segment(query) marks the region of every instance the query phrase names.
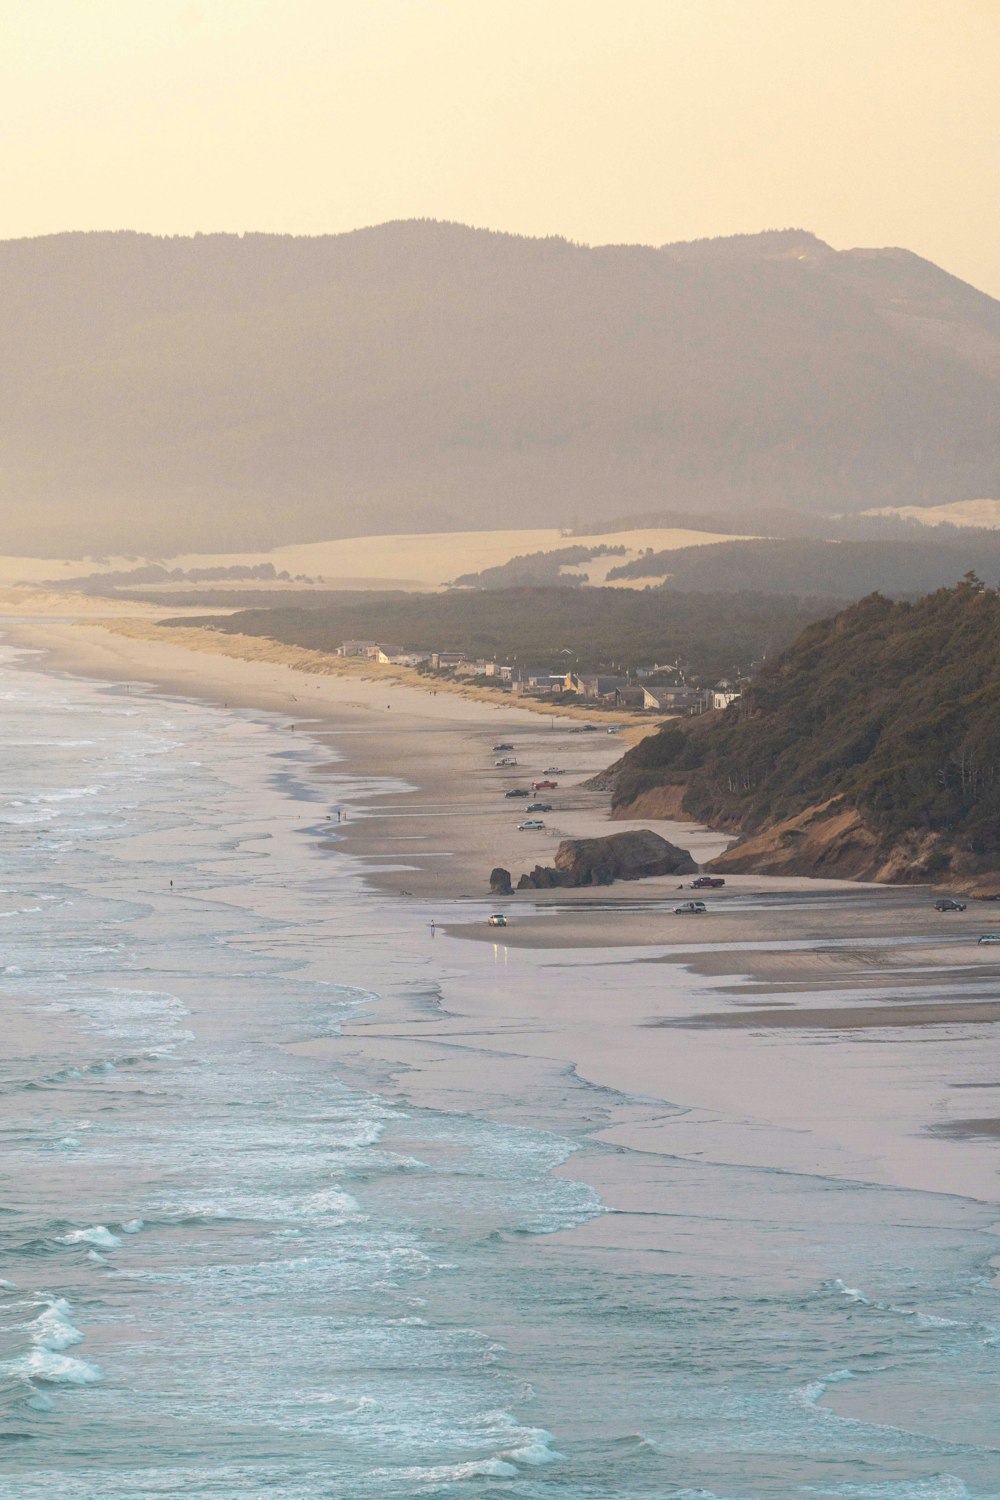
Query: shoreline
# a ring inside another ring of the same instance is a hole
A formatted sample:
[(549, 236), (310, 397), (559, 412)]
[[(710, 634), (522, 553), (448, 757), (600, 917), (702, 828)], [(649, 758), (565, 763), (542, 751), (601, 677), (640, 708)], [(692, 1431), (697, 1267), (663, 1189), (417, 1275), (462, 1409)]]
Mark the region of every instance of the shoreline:
[[(607, 797), (572, 788), (615, 755), (605, 736), (551, 726), (536, 712), (408, 687), (363, 679), (311, 679), (282, 664), (241, 661), (66, 622), (21, 622), (11, 635), (17, 645), (44, 652), (43, 669), (121, 684), (143, 682), (159, 693), (280, 716), (338, 757), (325, 769), (354, 781), (347, 819), (323, 842), (350, 855), (369, 891), (414, 898), (407, 929), (433, 915), (450, 978), (441, 1011), (430, 1019), (414, 997), (400, 994), (329, 1041), (302, 1044), (308, 1055), (380, 1068), (401, 1097), (430, 1107), (475, 1107), (498, 1068), (515, 1084), (524, 1069), (565, 1067), (579, 1080), (632, 1101), (595, 1140), (640, 1156), (621, 1162), (606, 1185), (611, 1205), (644, 1162), (704, 1159), (998, 1201), (995, 1111), (1000, 1119), (1000, 1080), (982, 1044), (1000, 1013), (978, 990), (1000, 991), (1000, 965), (971, 936), (997, 923), (988, 911), (940, 918), (925, 891), (835, 882), (733, 876), (705, 919), (673, 916), (678, 877), (589, 889), (489, 897), (487, 880), (498, 847), (530, 864), (550, 861), (556, 838), (627, 828), (607, 819)], [(517, 835), (489, 749), (508, 733), (544, 768), (551, 745), (570, 774), (543, 840)], [(690, 825), (659, 825), (669, 839), (694, 846), (700, 863), (725, 839)], [(609, 1174), (607, 1159), (591, 1155), (562, 1169), (583, 1180)], [(498, 941), (483, 921), (491, 907), (507, 910), (512, 924)], [(933, 1042), (935, 1065), (928, 1073), (917, 1040)], [(970, 1111), (964, 1088), (982, 1089)], [(611, 1231), (584, 1227), (583, 1239)]]

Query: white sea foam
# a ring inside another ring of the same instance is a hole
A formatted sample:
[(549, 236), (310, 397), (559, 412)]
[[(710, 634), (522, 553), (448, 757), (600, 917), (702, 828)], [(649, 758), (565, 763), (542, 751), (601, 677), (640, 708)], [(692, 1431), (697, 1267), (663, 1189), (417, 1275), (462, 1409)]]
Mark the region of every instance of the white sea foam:
[(61, 1243), (67, 1244), (88, 1243), (101, 1249), (108, 1250), (119, 1248), (122, 1241), (105, 1226), (101, 1225), (96, 1225), (89, 1227), (72, 1231), (59, 1237)]
[(854, 1372), (849, 1369), (841, 1369), (816, 1380), (811, 1381), (791, 1392), (790, 1398), (794, 1404), (813, 1408), (817, 1407), (820, 1400), (827, 1389), (830, 1385), (854, 1378)]
[(37, 1347), (17, 1362), (17, 1372), (31, 1380), (51, 1384), (85, 1385), (96, 1383), (102, 1379), (100, 1369), (86, 1361), (62, 1354), (43, 1347)]
[(29, 1326), (32, 1340), (36, 1347), (58, 1352), (74, 1346), (83, 1341), (84, 1335), (70, 1320), (71, 1307), (63, 1298), (56, 1298), (48, 1304)]
[(850, 1287), (837, 1277), (829, 1286), (837, 1291), (847, 1300), (877, 1311), (913, 1319), (917, 1326), (927, 1329), (940, 1328), (961, 1328), (970, 1326), (969, 1321), (924, 1312), (913, 1306), (909, 1307), (881, 1300), (870, 1298), (857, 1288)]
[(349, 1194), (335, 1188), (329, 1188), (311, 1195), (302, 1202), (302, 1213), (310, 1216), (332, 1214), (353, 1217), (363, 1216), (359, 1202)]
[(413, 1485), (446, 1484), (474, 1478), (516, 1478), (519, 1472), (515, 1465), (496, 1457), (467, 1461), (462, 1463), (412, 1467), (399, 1469), (377, 1469), (372, 1472), (372, 1477), (389, 1479), (398, 1482), (402, 1481)]
[(527, 1429), (525, 1433), (528, 1441), (506, 1451), (502, 1456), (513, 1463), (530, 1467), (541, 1466), (561, 1459), (564, 1456), (551, 1449), (552, 1435), (543, 1429)]

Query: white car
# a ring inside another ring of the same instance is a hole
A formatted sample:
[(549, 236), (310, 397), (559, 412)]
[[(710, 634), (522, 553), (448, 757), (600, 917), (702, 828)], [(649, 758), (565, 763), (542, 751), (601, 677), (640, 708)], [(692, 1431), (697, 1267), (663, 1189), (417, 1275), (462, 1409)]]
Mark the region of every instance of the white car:
[(565, 774), (565, 769), (561, 767), (551, 766), (546, 768), (545, 767), (543, 774), (548, 775)]
[(701, 914), (706, 913), (707, 909), (705, 903), (699, 900), (695, 900), (686, 902), (674, 908), (674, 914)]
[(534, 831), (544, 829), (546, 825), (543, 820), (537, 819), (530, 819), (522, 822), (517, 825), (518, 830), (523, 831)]

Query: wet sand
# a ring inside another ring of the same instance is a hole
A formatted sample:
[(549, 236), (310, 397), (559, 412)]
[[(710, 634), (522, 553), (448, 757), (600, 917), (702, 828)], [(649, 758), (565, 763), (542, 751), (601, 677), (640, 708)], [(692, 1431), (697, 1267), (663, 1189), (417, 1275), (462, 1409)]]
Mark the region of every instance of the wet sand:
[[(436, 1107), (479, 1109), (539, 1069), (567, 1072), (620, 1099), (603, 1143), (629, 1149), (616, 1170), (621, 1195), (640, 1194), (649, 1159), (696, 1158), (921, 1188), (996, 1202), (998, 1158), (992, 1109), (1000, 1110), (992, 1041), (1000, 1009), (1000, 954), (975, 942), (979, 933), (1000, 930), (1000, 907), (974, 901), (964, 913), (938, 914), (927, 888), (887, 888), (840, 882), (729, 876), (724, 891), (706, 893), (706, 916), (675, 916), (682, 881), (672, 877), (582, 891), (525, 892), (510, 898), (489, 897), (487, 881), (494, 864), (517, 872), (551, 860), (558, 838), (649, 825), (609, 822), (607, 797), (578, 785), (620, 753), (621, 740), (531, 711), (362, 678), (311, 678), (282, 663), (244, 661), (187, 650), (174, 642), (114, 636), (94, 625), (33, 622), (18, 637), (48, 651), (48, 665), (119, 683), (151, 683), (158, 691), (276, 713), (330, 748), (330, 770), (351, 783), (318, 839), (355, 857), (367, 885), (385, 896), (388, 943), (398, 923), (422, 933), (447, 981), (434, 987), (404, 985), (337, 1037), (301, 1045), (311, 1054), (377, 1068), (400, 1098)], [(541, 776), (550, 765), (560, 768), (542, 833), (518, 833), (524, 803), (506, 801), (503, 790)], [(708, 830), (663, 822), (656, 829), (707, 861), (727, 840)], [(493, 744), (514, 743), (518, 767), (496, 768)], [(981, 1116), (970, 1119), (968, 1088), (980, 1088)], [(494, 908), (509, 916), (502, 932), (485, 926)], [(584, 1163), (607, 1187), (608, 1161)], [(583, 1236), (610, 1233), (598, 1223)]]

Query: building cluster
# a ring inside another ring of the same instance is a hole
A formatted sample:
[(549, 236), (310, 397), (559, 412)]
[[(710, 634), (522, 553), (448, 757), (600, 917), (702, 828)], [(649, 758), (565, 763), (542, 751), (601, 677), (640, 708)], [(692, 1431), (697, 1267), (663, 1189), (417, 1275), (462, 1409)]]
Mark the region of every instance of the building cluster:
[(638, 669), (633, 676), (572, 670), (560, 671), (472, 658), (459, 651), (407, 651), (384, 642), (351, 640), (343, 642), (337, 653), (346, 658), (361, 658), (377, 663), (446, 670), (461, 678), (491, 678), (514, 695), (534, 696), (571, 695), (577, 701), (612, 707), (675, 714), (695, 714), (723, 708), (740, 696), (738, 690), (725, 682), (707, 690), (683, 685), (649, 686), (645, 680), (666, 670), (658, 665)]

